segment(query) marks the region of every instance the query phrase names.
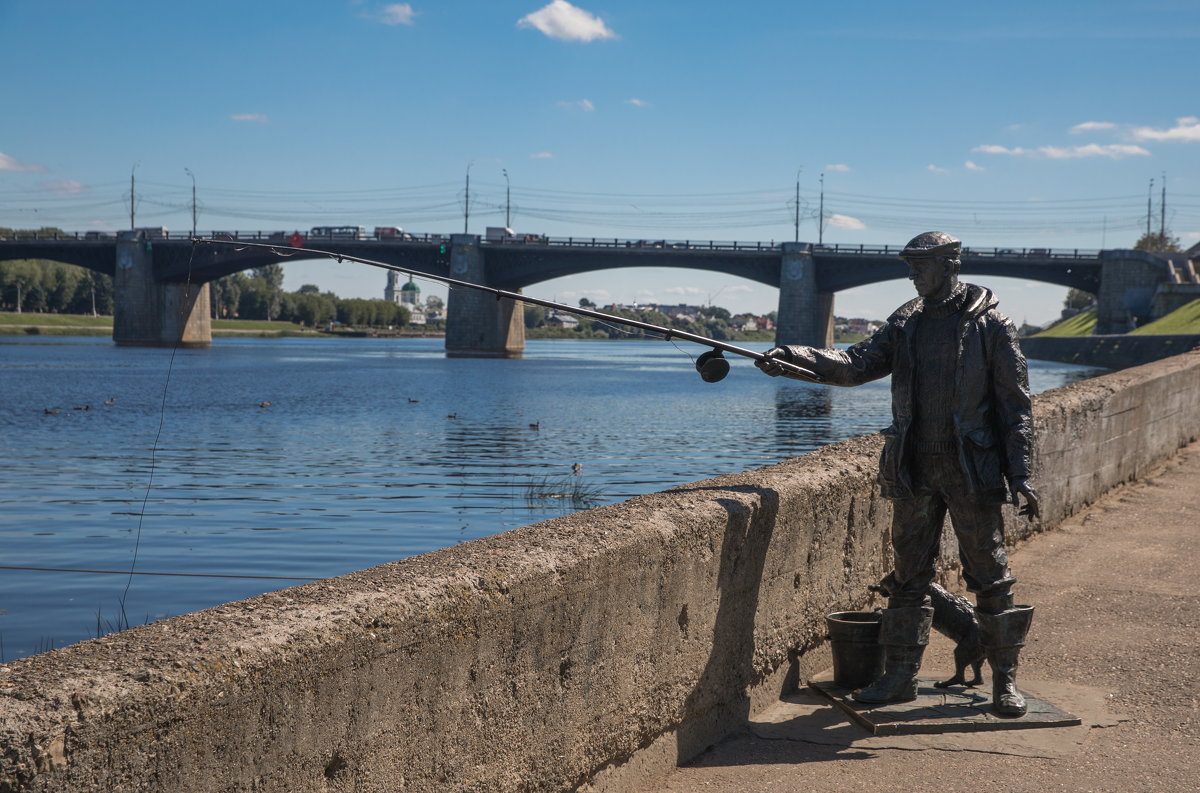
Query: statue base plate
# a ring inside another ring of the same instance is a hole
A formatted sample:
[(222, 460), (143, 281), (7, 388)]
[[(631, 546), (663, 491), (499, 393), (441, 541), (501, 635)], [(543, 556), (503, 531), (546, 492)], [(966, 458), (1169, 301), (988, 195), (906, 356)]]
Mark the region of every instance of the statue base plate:
[(830, 680), (810, 680), (808, 684), (813, 691), (828, 698), (851, 718), (874, 734), (879, 736), (991, 731), (1076, 726), (1083, 722), (1080, 718), (1022, 690), (1027, 702), (1027, 713), (1020, 717), (1001, 717), (991, 711), (990, 681), (977, 688), (956, 687), (947, 689), (935, 688), (933, 680), (918, 680), (918, 698), (910, 702), (871, 705), (857, 702), (850, 698), (851, 691), (836, 685)]

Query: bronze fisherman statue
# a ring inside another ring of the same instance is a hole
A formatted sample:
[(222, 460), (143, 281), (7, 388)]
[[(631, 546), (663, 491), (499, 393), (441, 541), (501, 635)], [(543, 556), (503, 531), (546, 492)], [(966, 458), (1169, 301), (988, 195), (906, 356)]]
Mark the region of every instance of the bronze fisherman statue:
[(958, 542), (965, 583), (975, 597), (981, 638), (993, 675), (993, 710), (1004, 716), (1023, 716), (1027, 705), (1015, 682), (1018, 656), (1031, 622), (1033, 607), (1014, 605), (1001, 506), (1010, 499), (1031, 520), (1039, 514), (1038, 497), (1028, 481), (1033, 435), (1027, 369), (1012, 322), (996, 310), (997, 300), (989, 289), (959, 282), (961, 241), (941, 232), (926, 232), (912, 239), (901, 253), (919, 297), (901, 306), (873, 336), (844, 350), (791, 346), (773, 348), (757, 366), (770, 375), (788, 374), (771, 359), (778, 359), (810, 369), (833, 385), (857, 385), (891, 375), (893, 423), (886, 431), (878, 478), (883, 496), (893, 501), (892, 539), (895, 568), (880, 585), (890, 598), (881, 618), (880, 639), (885, 659), (884, 675), (852, 696), (863, 703), (903, 702), (916, 698), (918, 673), (932, 622), (930, 594), (945, 516), (948, 509)]

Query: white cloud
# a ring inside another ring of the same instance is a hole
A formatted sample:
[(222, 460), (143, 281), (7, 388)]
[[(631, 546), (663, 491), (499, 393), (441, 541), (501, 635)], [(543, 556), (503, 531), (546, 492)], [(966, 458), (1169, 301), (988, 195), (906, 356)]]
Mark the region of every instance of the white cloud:
[(964, 161), (964, 166), (967, 170), (972, 171), (982, 171), (986, 169), (981, 166), (970, 160)]
[(1132, 132), (1133, 139), (1141, 141), (1184, 142), (1200, 142), (1200, 118), (1194, 117), (1182, 117), (1177, 119), (1177, 125), (1169, 129), (1162, 130), (1149, 127), (1137, 127)]
[(551, 159), (555, 156), (550, 152), (542, 151), (529, 155), (530, 159), (538, 160), (547, 159)]
[(853, 170), (847, 165), (838, 163), (840, 164), (830, 164), (826, 165), (824, 170), (827, 172), (838, 172), (847, 173)]
[(57, 195), (77, 195), (84, 193), (84, 187), (82, 183), (74, 180), (56, 180), (43, 183), (41, 189)]
[(696, 287), (669, 287), (663, 290), (665, 294), (685, 296), (697, 296), (705, 293), (702, 290)]
[(1100, 156), (1117, 159), (1129, 156), (1149, 156), (1149, 152), (1140, 146), (1121, 144), (1102, 145), (1093, 143), (1082, 146), (1065, 147), (1043, 146), (1038, 148), (1038, 152), (1052, 159), (1068, 159)]
[(595, 108), (594, 104), (588, 99), (584, 98), (584, 99), (573, 101), (558, 101), (559, 106), (570, 108), (576, 107), (586, 112), (593, 112)]
[(625, 101), (627, 102), (625, 103), (633, 105), (640, 108), (649, 107), (650, 103), (644, 100), (636, 98), (631, 98)]
[(615, 38), (616, 34), (598, 17), (563, 0), (553, 0), (548, 5), (521, 18), (516, 25), (521, 28), (533, 28), (552, 38), (567, 41), (576, 41), (589, 42), (596, 39), (606, 39)]
[(939, 167), (933, 164), (926, 165), (926, 170), (930, 172), (937, 173), (948, 173), (947, 169)]
[(229, 119), (240, 122), (265, 123), (269, 120), (265, 114), (257, 113), (245, 113), (243, 114), (232, 114)]
[(828, 222), (829, 226), (840, 229), (847, 230), (865, 230), (867, 227), (864, 222), (856, 218), (850, 216), (839, 214), (834, 214), (829, 217)]
[(45, 166), (33, 163), (27, 163), (0, 152), (0, 171), (27, 172), (45, 172), (48, 170)]
[(376, 14), (373, 18), (386, 25), (413, 25), (416, 13), (410, 3), (388, 4)]
[(976, 147), (971, 150), (975, 152), (994, 154), (1021, 155), (1031, 153), (1030, 151), (1020, 147), (1012, 148), (1012, 149), (999, 145), (985, 144)]
[(1200, 240), (1200, 231), (1191, 231), (1189, 232), (1183, 232), (1181, 236), (1186, 239), (1193, 239)]
[(732, 285), (723, 287), (723, 291), (727, 293), (735, 293), (744, 292), (748, 293), (756, 291), (755, 289), (748, 285)]
[(608, 290), (600, 289), (586, 289), (582, 290), (576, 290), (566, 291), (556, 294), (557, 302), (563, 302), (567, 300), (584, 297), (595, 298), (601, 300), (611, 300), (611, 295)]
[(971, 151), (991, 154), (1015, 156), (1044, 157), (1051, 159), (1071, 159), (1101, 156), (1116, 159), (1128, 156), (1149, 156), (1149, 151), (1139, 146), (1124, 144), (1116, 144), (1102, 145), (1093, 143), (1080, 146), (1063, 147), (1051, 146), (1043, 146), (1033, 149), (1018, 147), (1011, 148), (990, 144), (977, 146)]
[(1079, 134), (1085, 132), (1109, 130), (1116, 128), (1116, 124), (1109, 122), (1088, 121), (1072, 126), (1069, 131), (1072, 134)]

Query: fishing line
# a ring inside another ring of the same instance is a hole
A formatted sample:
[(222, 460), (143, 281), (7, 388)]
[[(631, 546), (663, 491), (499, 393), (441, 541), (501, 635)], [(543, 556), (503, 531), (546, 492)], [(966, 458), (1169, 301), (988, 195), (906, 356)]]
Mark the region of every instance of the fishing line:
[[(183, 329), (181, 328), (170, 355), (160, 403), (160, 417), (156, 434), (151, 448), (148, 479), (138, 519), (133, 554), (126, 584), (119, 601), (122, 617), (126, 614), (125, 606), (135, 571), (139, 553), (144, 519), (150, 493), (152, 489), (156, 467), (156, 456), (165, 421), (165, 409), (174, 360), (183, 338)], [(192, 265), (197, 244), (193, 241), (189, 254), (183, 299), (183, 305), (188, 307), (190, 300)], [(125, 623), (129, 624), (126, 616)]]

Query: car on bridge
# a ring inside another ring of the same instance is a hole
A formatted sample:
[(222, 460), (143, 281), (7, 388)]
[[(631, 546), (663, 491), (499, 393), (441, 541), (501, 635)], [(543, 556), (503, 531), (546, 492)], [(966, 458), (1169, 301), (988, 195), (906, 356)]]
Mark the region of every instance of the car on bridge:
[(374, 228), (374, 237), (378, 240), (389, 240), (412, 241), (414, 236), (404, 231), (402, 227), (389, 226), (383, 226)]
[(342, 239), (363, 240), (368, 238), (365, 227), (359, 226), (318, 226), (311, 229), (309, 233), (309, 237), (329, 239)]

